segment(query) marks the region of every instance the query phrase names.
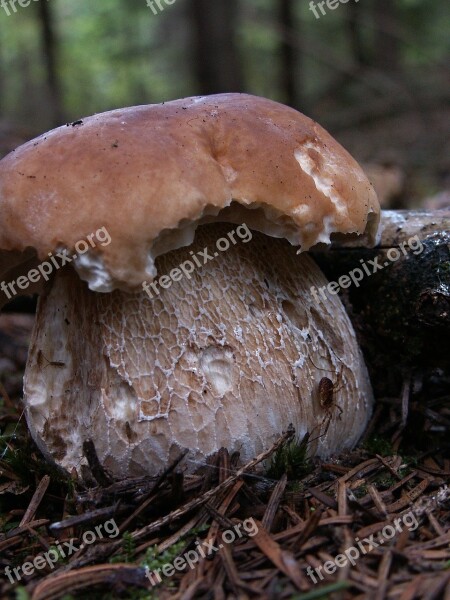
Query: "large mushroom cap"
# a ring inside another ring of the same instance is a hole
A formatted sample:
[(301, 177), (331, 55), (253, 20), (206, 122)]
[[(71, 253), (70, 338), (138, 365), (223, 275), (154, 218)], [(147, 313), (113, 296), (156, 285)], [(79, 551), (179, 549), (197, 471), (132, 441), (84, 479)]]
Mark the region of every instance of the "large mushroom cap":
[[(222, 94), (213, 96), (189, 98), (155, 105), (131, 107), (95, 115), (53, 130), (25, 144), (0, 161), (0, 250), (23, 252), (27, 248), (34, 248), (41, 261), (58, 248), (67, 248), (72, 256), (76, 243), (101, 227), (106, 228), (115, 243), (93, 247), (74, 265), (93, 291), (134, 288), (155, 275), (154, 260), (156, 256), (192, 242), (196, 226), (214, 220), (236, 222), (245, 221), (252, 228), (275, 237), (282, 237), (305, 250), (320, 242), (329, 243), (331, 233), (367, 233), (373, 239), (378, 223), (379, 207), (375, 192), (358, 164), (321, 126), (295, 110), (267, 99), (241, 94)], [(10, 265), (24, 259), (23, 255), (12, 253), (5, 257)]]
[[(0, 286), (16, 278), (19, 271), (28, 273), (19, 289), (42, 290), (26, 371), (24, 392), (27, 419), (32, 435), (44, 453), (69, 471), (87, 466), (82, 444), (92, 439), (100, 461), (117, 476), (158, 472), (183, 448), (190, 448), (189, 469), (193, 469), (222, 445), (248, 459), (268, 447), (291, 422), (301, 435), (316, 432), (314, 451), (322, 457), (355, 444), (369, 419), (373, 399), (368, 375), (350, 321), (338, 297), (315, 297), (310, 290), (327, 285), (323, 274), (307, 255), (298, 256), (292, 245), (303, 251), (318, 243), (329, 243), (331, 234), (365, 234), (373, 241), (380, 213), (375, 193), (358, 164), (320, 126), (294, 110), (265, 99), (235, 93), (118, 110), (94, 116), (47, 133), (0, 160)], [(53, 267), (53, 278), (31, 269), (41, 260)], [(153, 295), (136, 288), (157, 277), (160, 285)], [(54, 253), (67, 253), (71, 263), (63, 269), (58, 266)], [(181, 277), (178, 265), (191, 260), (191, 274)], [(213, 260), (198, 261), (207, 250)]]

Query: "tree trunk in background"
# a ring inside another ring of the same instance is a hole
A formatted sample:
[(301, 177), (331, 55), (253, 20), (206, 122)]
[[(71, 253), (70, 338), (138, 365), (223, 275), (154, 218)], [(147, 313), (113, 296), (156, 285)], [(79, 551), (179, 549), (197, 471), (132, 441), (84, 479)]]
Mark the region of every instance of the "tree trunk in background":
[(352, 2), (348, 3), (348, 20), (349, 40), (353, 59), (358, 68), (364, 68), (371, 65), (371, 57), (367, 46), (364, 41), (365, 36), (361, 24), (361, 18), (364, 8), (362, 5)]
[(301, 101), (298, 89), (298, 83), (300, 74), (299, 53), (297, 46), (294, 42), (294, 37), (300, 41), (297, 19), (295, 17), (294, 4), (293, 0), (278, 0), (278, 10), (282, 36), (280, 50), (281, 59), (280, 88), (284, 95), (284, 102), (292, 107), (299, 108)]
[(399, 21), (397, 16), (396, 3), (391, 0), (376, 0), (373, 10), (374, 10), (376, 32), (375, 41), (375, 48), (376, 66), (381, 70), (387, 72), (398, 71), (400, 67), (399, 38), (397, 29)]
[(51, 117), (54, 124), (59, 125), (64, 121), (61, 97), (61, 89), (57, 71), (57, 43), (55, 33), (51, 4), (44, 0), (40, 0), (38, 4), (39, 17), (40, 21), (42, 46), (47, 76), (47, 83), (49, 91), (51, 108)]
[(5, 109), (3, 98), (3, 91), (5, 88), (4, 72), (3, 65), (3, 61), (1, 60), (2, 54), (2, 40), (0, 37), (0, 118), (1, 118)]
[(238, 53), (236, 41), (236, 33), (238, 17), (238, 0), (190, 0), (190, 9), (195, 39), (193, 40), (195, 71), (198, 83), (199, 93), (204, 94), (227, 92), (239, 92), (243, 90), (241, 64)]

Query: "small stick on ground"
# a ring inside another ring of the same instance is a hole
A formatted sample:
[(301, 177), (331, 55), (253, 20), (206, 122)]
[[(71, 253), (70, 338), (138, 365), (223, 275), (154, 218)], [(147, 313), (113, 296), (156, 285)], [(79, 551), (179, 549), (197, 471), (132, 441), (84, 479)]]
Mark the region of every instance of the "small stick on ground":
[(278, 482), (275, 487), (271, 495), (266, 511), (262, 520), (262, 524), (269, 533), (270, 531), (277, 511), (280, 503), (283, 497), (284, 492), (287, 484), (287, 476), (285, 473)]
[(29, 505), (19, 525), (21, 527), (33, 520), (37, 510), (46, 492), (50, 482), (50, 477), (46, 474), (41, 480), (35, 492), (34, 493)]

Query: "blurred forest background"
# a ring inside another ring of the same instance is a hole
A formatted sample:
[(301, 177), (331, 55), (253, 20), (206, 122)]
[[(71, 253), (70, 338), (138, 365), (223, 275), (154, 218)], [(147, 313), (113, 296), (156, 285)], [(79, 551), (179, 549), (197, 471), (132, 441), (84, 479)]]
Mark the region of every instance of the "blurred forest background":
[(315, 119), (328, 129), (366, 168), (386, 207), (424, 206), (435, 207), (449, 204), (450, 109), (449, 105), (450, 3), (443, 0), (349, 0), (331, 10), (324, 4), (325, 16), (316, 5), (317, 19), (308, 0), (171, 0), (172, 4), (150, 0), (34, 0), (25, 8), (5, 0), (0, 5), (0, 156), (47, 129), (87, 115), (127, 105), (154, 103), (186, 96), (229, 91), (243, 91), (285, 102)]

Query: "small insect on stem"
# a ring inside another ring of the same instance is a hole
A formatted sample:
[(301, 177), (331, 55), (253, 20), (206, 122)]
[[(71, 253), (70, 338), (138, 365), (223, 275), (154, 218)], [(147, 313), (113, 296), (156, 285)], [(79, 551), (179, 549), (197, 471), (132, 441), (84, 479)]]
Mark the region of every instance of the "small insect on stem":
[(49, 366), (58, 367), (60, 368), (65, 366), (66, 363), (61, 361), (52, 361), (48, 360), (41, 350), (39, 350), (37, 356), (37, 363), (39, 367), (42, 365), (42, 359), (43, 359), (48, 363), (44, 366), (42, 370), (43, 370)]
[[(338, 373), (336, 383), (333, 383), (331, 379), (327, 377), (324, 377), (320, 379), (318, 387), (318, 397), (321, 408), (326, 411), (327, 424), (324, 436), (327, 432), (332, 418), (332, 409), (335, 407), (339, 412), (338, 417), (339, 421), (343, 412), (342, 408), (335, 402), (334, 398), (335, 394), (343, 387), (339, 387), (342, 380), (342, 369)], [(310, 361), (317, 370), (328, 371), (328, 369), (324, 369), (317, 366), (310, 357), (308, 357)]]

